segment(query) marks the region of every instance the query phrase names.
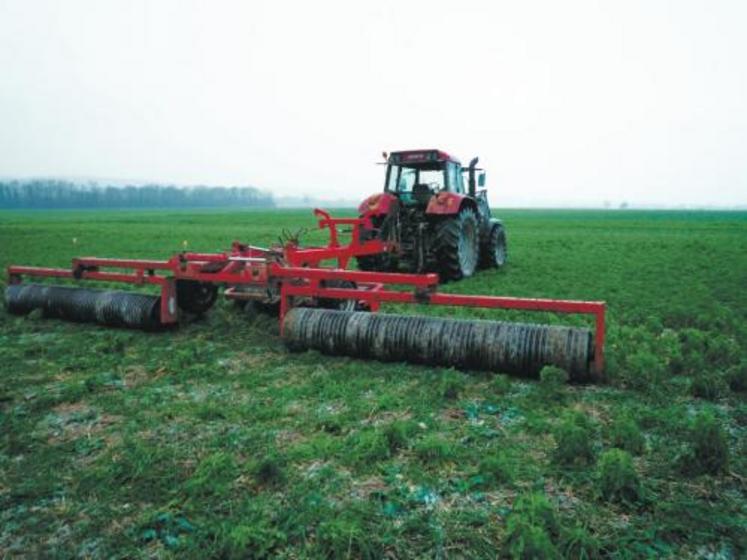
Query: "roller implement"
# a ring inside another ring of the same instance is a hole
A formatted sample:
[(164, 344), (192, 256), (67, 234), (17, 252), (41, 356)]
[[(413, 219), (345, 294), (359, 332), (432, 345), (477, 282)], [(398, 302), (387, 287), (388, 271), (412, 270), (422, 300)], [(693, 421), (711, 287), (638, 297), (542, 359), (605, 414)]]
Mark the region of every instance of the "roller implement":
[[(291, 350), (315, 349), (325, 353), (381, 360), (393, 360), (536, 376), (543, 366), (549, 364), (565, 368), (576, 381), (602, 376), (604, 368), (604, 302), (598, 302), (451, 294), (438, 291), (438, 274), (422, 274), (347, 270), (351, 258), (380, 255), (388, 250), (382, 239), (362, 239), (362, 233), (371, 228), (370, 218), (333, 218), (323, 210), (315, 210), (319, 227), (329, 229), (329, 241), (326, 247), (301, 247), (295, 238), (268, 249), (234, 242), (229, 252), (217, 253), (180, 252), (167, 260), (140, 260), (90, 257), (73, 259), (71, 269), (9, 266), (5, 302), (8, 313), (23, 315), (39, 309), (45, 317), (113, 326), (153, 330), (177, 325), (181, 317), (208, 312), (219, 296), (219, 287), (226, 298), (240, 302), (254, 302), (279, 313), (281, 335)], [(594, 316), (594, 329), (572, 327), (376, 313), (384, 303), (415, 304), (582, 313)], [(116, 283), (158, 287), (156, 294), (94, 289), (74, 284), (82, 281)], [(66, 279), (70, 284), (26, 283), (31, 279)], [(340, 242), (340, 227), (350, 228), (350, 242)], [(324, 261), (333, 261), (333, 266), (323, 266)]]
[[(438, 291), (438, 274), (347, 270), (350, 260), (387, 253), (387, 241), (364, 235), (373, 228), (369, 214), (358, 218), (332, 218), (326, 211), (314, 210), (320, 228), (329, 230), (329, 243), (322, 247), (303, 247), (292, 237), (269, 249), (235, 242), (229, 251), (220, 253), (181, 252), (166, 260), (142, 260), (90, 257), (73, 259), (71, 269), (9, 266), (5, 302), (8, 313), (23, 315), (39, 309), (45, 317), (120, 327), (154, 330), (177, 325), (182, 319), (209, 311), (221, 292), (226, 298), (240, 302), (254, 302), (257, 307), (278, 310), (281, 335), (291, 350), (315, 349), (328, 354), (386, 361), (399, 361), (536, 376), (544, 365), (555, 365), (566, 369), (574, 381), (598, 378), (604, 370), (605, 303), (595, 302), (453, 294)], [(593, 328), (586, 328), (376, 313), (386, 303), (529, 310), (593, 315)], [(157, 294), (92, 289), (89, 283), (98, 282), (157, 287)], [(69, 282), (63, 286), (26, 282), (30, 279), (62, 279)], [(348, 241), (342, 242), (340, 236), (343, 226), (350, 234)]]

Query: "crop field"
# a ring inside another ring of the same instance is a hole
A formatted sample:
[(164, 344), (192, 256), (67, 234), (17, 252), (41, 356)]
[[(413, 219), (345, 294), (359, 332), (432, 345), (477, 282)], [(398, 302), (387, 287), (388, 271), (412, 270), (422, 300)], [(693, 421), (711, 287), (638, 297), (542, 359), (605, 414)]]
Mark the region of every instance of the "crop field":
[[(601, 300), (608, 302), (607, 373), (603, 383), (567, 385), (560, 370), (546, 367), (539, 380), (285, 351), (275, 318), (241, 311), (223, 300), (206, 316), (165, 333), (147, 333), (0, 314), (0, 557), (218, 558), (744, 558), (747, 554), (747, 212), (500, 211), (508, 229), (509, 264), (501, 271), (485, 271), (444, 289), (466, 293)], [(72, 256), (166, 257), (183, 249), (211, 251), (227, 249), (234, 238), (260, 245), (274, 242), (283, 228), (316, 227), (309, 211), (199, 212), (56, 211), (52, 212), (0, 212), (0, 264), (68, 265)], [(584, 324), (585, 318), (521, 313), (457, 310), (459, 315)], [(318, 231), (302, 238), (310, 243), (324, 241)]]

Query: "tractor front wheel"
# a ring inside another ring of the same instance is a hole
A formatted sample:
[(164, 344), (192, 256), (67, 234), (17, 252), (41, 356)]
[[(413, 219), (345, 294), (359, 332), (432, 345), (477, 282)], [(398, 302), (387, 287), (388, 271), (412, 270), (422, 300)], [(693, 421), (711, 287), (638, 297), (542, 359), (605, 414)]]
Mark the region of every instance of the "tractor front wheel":
[(505, 263), (508, 257), (505, 231), (503, 227), (500, 223), (495, 223), (491, 228), (488, 238), (481, 248), (481, 266), (485, 268), (501, 268)]
[(456, 280), (472, 276), (478, 264), (479, 250), (479, 237), (477, 216), (474, 210), (466, 207), (455, 216), (444, 219), (436, 225), (434, 244), (435, 254), (437, 258), (438, 270), (443, 281)]

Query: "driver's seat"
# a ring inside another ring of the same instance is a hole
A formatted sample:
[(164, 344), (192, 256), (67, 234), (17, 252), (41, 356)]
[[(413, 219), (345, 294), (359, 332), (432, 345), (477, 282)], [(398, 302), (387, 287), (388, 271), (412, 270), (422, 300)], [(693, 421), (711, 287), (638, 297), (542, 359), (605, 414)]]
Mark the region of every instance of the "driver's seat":
[(427, 204), (433, 194), (429, 185), (427, 184), (415, 184), (412, 191), (414, 200), (419, 204)]

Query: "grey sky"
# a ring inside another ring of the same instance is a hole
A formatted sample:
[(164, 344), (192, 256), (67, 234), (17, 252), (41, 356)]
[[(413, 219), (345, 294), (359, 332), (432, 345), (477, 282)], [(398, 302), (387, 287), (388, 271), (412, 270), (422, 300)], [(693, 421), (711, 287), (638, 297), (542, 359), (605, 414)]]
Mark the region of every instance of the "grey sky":
[(440, 147), (466, 160), (477, 154), (487, 169), (493, 205), (600, 205), (604, 203), (733, 205), (747, 202), (747, 1), (645, 1), (413, 2), (333, 2), (0, 0), (0, 175), (97, 177), (195, 184), (253, 184), (284, 195), (309, 193), (354, 199), (381, 188), (380, 151), (419, 147)]

